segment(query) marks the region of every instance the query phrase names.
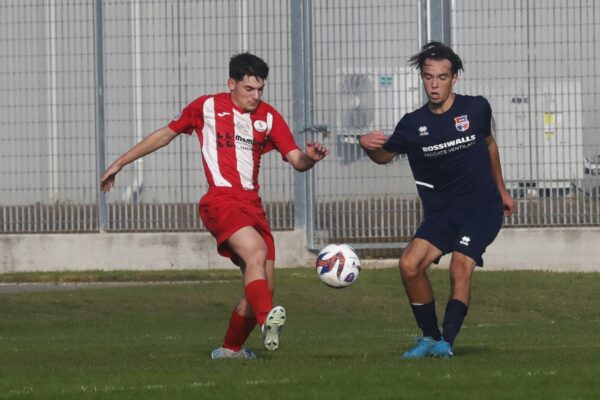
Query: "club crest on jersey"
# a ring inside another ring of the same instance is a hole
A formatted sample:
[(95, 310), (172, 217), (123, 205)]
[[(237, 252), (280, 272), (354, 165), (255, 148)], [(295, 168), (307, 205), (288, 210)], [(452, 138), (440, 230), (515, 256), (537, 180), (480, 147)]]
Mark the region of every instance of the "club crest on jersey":
[(260, 120), (256, 120), (255, 122), (254, 120), (254, 128), (259, 132), (264, 132), (267, 128), (267, 123), (264, 121)]
[(455, 126), (458, 131), (460, 132), (464, 132), (468, 130), (470, 126), (469, 122), (468, 117), (467, 115), (462, 115), (454, 118), (455, 122)]

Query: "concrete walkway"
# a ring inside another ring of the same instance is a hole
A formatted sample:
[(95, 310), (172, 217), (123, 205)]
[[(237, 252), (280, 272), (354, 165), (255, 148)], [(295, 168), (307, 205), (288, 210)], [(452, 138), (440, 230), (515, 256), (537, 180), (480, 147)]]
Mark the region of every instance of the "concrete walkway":
[(31, 282), (29, 283), (0, 283), (0, 294), (8, 293), (27, 292), (58, 291), (73, 290), (79, 290), (97, 288), (124, 287), (159, 285), (188, 285), (205, 283), (226, 282), (226, 280), (211, 280), (209, 281), (168, 281), (130, 282), (78, 282), (44, 283)]

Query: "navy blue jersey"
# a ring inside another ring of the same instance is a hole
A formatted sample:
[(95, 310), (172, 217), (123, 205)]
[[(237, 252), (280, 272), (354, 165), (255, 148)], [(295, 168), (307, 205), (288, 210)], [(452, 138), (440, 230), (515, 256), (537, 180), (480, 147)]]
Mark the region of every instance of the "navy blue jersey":
[(389, 152), (407, 154), (412, 171), (423, 206), (426, 213), (449, 208), (468, 208), (482, 203), (501, 202), (500, 194), (491, 173), (491, 166), (486, 139), (491, 133), (491, 108), (487, 100), (481, 96), (465, 96), (456, 94), (454, 102), (447, 112), (440, 114), (435, 114), (430, 111), (428, 104), (402, 118), (396, 127), (393, 134), (383, 148)]

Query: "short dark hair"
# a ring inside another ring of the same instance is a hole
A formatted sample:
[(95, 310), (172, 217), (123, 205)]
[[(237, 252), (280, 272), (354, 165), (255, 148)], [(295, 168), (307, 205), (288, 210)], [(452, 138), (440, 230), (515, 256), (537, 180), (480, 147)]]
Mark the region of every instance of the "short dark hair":
[(237, 81), (243, 80), (245, 76), (252, 76), (266, 80), (269, 72), (269, 68), (265, 61), (257, 56), (247, 52), (235, 55), (230, 59), (229, 68), (229, 77)]
[(453, 74), (457, 74), (459, 70), (463, 70), (463, 65), (459, 56), (448, 46), (440, 42), (432, 41), (423, 46), (420, 52), (414, 55), (409, 60), (409, 65), (422, 71), (426, 59), (440, 60), (447, 59), (451, 64), (451, 69)]

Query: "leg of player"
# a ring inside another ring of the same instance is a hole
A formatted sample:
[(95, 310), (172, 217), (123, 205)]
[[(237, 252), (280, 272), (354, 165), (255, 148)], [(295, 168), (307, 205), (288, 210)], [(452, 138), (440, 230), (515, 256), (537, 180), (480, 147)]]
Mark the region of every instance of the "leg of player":
[(245, 297), (242, 297), (232, 312), (227, 330), (222, 347), (213, 350), (212, 355), (212, 359), (233, 358), (239, 358), (252, 359), (256, 358), (256, 354), (252, 350), (242, 347), (256, 325), (256, 319), (252, 310)]
[[(212, 359), (233, 358), (239, 358), (252, 359), (256, 358), (256, 354), (250, 349), (242, 347), (250, 335), (257, 323), (254, 313), (244, 295), (239, 301), (232, 313), (222, 347), (213, 350), (212, 355)], [(271, 296), (273, 299), (274, 289), (274, 262), (271, 260), (266, 260), (266, 275)], [(243, 274), (247, 267), (242, 260), (238, 260), (237, 262)]]
[(414, 316), (418, 326), (423, 332), (423, 337), (418, 339), (416, 345), (402, 355), (403, 358), (420, 358), (429, 355), (429, 350), (437, 340), (441, 339), (441, 334), (438, 326), (433, 291), (426, 270), (433, 260), (439, 257), (443, 253), (426, 240), (415, 238), (404, 251), (400, 259), (400, 269), (403, 282)]
[(437, 357), (449, 358), (453, 356), (453, 345), (467, 314), (470, 301), (471, 287), (471, 278), (476, 264), (473, 259), (459, 252), (453, 252), (450, 267), (451, 295), (446, 307), (443, 323), (443, 339), (438, 341), (431, 349), (431, 355)]
[(273, 262), (267, 260), (267, 247), (261, 235), (252, 227), (244, 227), (236, 232), (228, 239), (227, 243), (231, 250), (236, 253), (243, 262), (244, 268), (245, 297), (250, 305), (265, 337), (265, 347), (269, 350), (276, 350), (279, 345), (279, 332), (286, 319), (285, 309), (280, 306), (273, 307), (272, 300), (273, 276)]

